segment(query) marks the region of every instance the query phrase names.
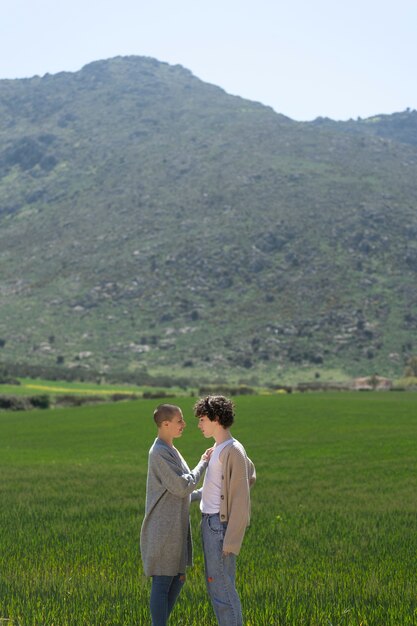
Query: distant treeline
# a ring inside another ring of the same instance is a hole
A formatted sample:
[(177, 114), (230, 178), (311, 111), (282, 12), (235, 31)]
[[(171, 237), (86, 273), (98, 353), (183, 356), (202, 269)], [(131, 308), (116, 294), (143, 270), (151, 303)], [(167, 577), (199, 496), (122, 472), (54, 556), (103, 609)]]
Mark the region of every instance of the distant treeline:
[(0, 410), (14, 410), (18, 411), (36, 409), (48, 409), (50, 406), (50, 397), (47, 395), (41, 394), (43, 395), (26, 396), (0, 395)]
[(54, 381), (79, 382), (91, 382), (97, 384), (127, 384), (140, 386), (161, 387), (170, 388), (175, 386), (186, 389), (189, 384), (189, 380), (185, 378), (176, 378), (164, 375), (152, 376), (146, 370), (142, 370), (135, 372), (121, 371), (113, 370), (105, 373), (94, 370), (81, 367), (67, 368), (60, 366), (56, 366), (32, 365), (24, 363), (0, 363), (0, 384), (19, 384), (18, 378), (37, 378)]
[(107, 395), (77, 395), (73, 394), (57, 395), (52, 397), (48, 394), (42, 394), (30, 396), (0, 395), (0, 410), (22, 411), (34, 409), (48, 409), (54, 407), (77, 407), (88, 404), (95, 404), (107, 402), (115, 402), (125, 400), (133, 400), (140, 399), (142, 395), (115, 393)]

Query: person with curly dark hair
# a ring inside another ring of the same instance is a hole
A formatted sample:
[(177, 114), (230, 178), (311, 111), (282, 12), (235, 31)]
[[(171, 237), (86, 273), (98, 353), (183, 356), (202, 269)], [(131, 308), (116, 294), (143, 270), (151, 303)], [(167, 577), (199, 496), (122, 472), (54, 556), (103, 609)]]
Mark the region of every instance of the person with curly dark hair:
[(236, 558), (239, 553), (246, 529), (250, 521), (250, 488), (256, 480), (255, 466), (248, 457), (242, 444), (232, 437), (230, 429), (234, 422), (234, 406), (232, 401), (224, 396), (205, 396), (194, 405), (194, 412), (198, 420), (198, 426), (205, 438), (214, 437), (215, 444), (206, 472), (201, 493), (201, 504), (202, 518), (201, 527), (205, 566), (206, 586), (219, 626), (242, 626), (243, 622), (240, 599), (236, 589)]

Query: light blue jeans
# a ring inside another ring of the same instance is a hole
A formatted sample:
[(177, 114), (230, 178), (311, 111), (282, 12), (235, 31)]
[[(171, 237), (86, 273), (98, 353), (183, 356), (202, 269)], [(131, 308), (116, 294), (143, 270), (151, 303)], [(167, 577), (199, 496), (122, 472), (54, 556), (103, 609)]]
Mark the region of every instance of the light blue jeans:
[(236, 554), (223, 555), (223, 542), (227, 524), (220, 521), (219, 514), (209, 515), (203, 513), (201, 525), (205, 567), (206, 584), (208, 592), (219, 626), (243, 626), (240, 600), (235, 586)]
[(150, 606), (152, 621), (152, 626), (166, 626), (171, 612), (180, 593), (185, 581), (185, 575), (181, 574), (174, 576), (152, 576), (152, 585), (150, 601)]

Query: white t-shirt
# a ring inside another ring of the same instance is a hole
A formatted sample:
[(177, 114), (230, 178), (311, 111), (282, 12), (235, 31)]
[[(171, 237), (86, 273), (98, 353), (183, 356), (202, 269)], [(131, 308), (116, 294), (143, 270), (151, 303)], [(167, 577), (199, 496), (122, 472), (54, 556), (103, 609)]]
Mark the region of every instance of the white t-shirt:
[(206, 514), (215, 514), (220, 512), (222, 473), (222, 464), (219, 457), (221, 452), (225, 447), (233, 442), (233, 438), (231, 438), (218, 445), (216, 444), (210, 459), (205, 475), (202, 490), (202, 496), (200, 506), (201, 511)]

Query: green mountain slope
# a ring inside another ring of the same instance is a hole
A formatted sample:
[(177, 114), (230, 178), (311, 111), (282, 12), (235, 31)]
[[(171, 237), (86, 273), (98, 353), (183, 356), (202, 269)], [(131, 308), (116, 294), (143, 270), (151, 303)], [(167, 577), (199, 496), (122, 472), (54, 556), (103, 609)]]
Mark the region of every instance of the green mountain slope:
[(219, 88), (204, 83), (182, 68), (139, 57), (127, 57), (92, 63), (79, 72), (0, 82), (0, 346), (0, 360), (67, 367), (78, 365), (98, 371), (143, 370), (199, 379), (243, 379), (276, 380), (297, 369), (301, 376), (334, 370), (346, 373), (400, 373), (405, 360), (417, 347), (417, 215), (416, 144), (403, 138), (417, 131), (416, 112), (404, 112), (400, 131), (392, 116), (379, 121), (297, 123), (259, 104), (228, 95)]
[(327, 118), (318, 118), (312, 124), (323, 127), (331, 128), (347, 132), (359, 134), (366, 134), (372, 136), (377, 136), (417, 147), (417, 111), (405, 110), (407, 111), (391, 114), (393, 115), (377, 115), (370, 118), (360, 119), (356, 121), (350, 120), (346, 122), (335, 122)]

